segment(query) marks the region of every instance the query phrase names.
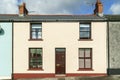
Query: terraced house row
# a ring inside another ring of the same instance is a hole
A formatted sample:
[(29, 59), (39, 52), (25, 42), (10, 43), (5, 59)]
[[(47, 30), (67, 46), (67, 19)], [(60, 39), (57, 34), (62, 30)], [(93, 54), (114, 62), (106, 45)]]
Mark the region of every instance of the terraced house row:
[(120, 54), (120, 15), (103, 15), (103, 7), (102, 3), (98, 0), (96, 1), (95, 7), (94, 14), (88, 15), (29, 15), (24, 2), (23, 4), (19, 6), (19, 14), (13, 15), (9, 15), (1, 14), (0, 17), (0, 78), (11, 78), (15, 80), (15, 79), (24, 78), (42, 78), (47, 77), (70, 76), (100, 76), (115, 75), (120, 74), (120, 58), (119, 60)]

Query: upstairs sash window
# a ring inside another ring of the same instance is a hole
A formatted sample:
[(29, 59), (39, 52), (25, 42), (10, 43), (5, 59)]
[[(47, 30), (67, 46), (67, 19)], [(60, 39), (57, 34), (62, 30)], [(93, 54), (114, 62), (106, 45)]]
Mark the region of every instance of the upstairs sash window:
[(31, 34), (30, 38), (33, 39), (42, 39), (42, 24), (40, 23), (33, 23), (32, 22), (31, 27), (30, 36)]
[(80, 28), (78, 29), (80, 29), (79, 36), (80, 34), (80, 39), (91, 39), (91, 25), (89, 24), (80, 24)]

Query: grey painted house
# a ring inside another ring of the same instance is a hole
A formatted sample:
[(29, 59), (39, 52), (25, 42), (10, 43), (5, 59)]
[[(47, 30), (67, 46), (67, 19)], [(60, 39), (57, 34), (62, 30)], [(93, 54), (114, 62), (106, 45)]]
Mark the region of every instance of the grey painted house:
[(108, 37), (108, 40), (107, 38), (108, 44), (108, 74), (111, 75), (115, 75), (120, 74), (120, 15), (106, 15), (107, 20), (108, 24), (107, 26), (109, 27), (107, 27), (108, 29), (107, 28), (108, 32), (107, 30), (108, 34), (107, 33)]

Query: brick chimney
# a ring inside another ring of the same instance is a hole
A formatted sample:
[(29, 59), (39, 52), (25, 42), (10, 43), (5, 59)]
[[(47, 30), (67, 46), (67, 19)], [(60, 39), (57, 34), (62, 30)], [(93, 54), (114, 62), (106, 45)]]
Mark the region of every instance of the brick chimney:
[(23, 16), (28, 15), (28, 10), (26, 9), (26, 5), (27, 4), (23, 3), (19, 5), (19, 16)]
[(103, 16), (103, 5), (100, 0), (97, 0), (96, 5), (95, 3), (94, 15)]

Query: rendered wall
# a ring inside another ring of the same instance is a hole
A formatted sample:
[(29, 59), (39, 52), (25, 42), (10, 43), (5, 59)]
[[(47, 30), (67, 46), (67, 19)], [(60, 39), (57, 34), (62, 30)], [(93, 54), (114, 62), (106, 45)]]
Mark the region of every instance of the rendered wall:
[[(107, 65), (107, 60), (106, 55), (107, 57), (106, 50), (106, 26), (107, 28), (106, 22), (93, 22), (91, 23), (92, 27), (92, 41), (79, 41), (79, 22), (43, 22), (42, 25), (42, 35), (43, 41), (29, 41), (30, 31), (29, 33), (30, 28), (30, 24), (28, 22), (24, 23), (16, 23), (18, 22), (14, 23), (14, 62), (14, 73), (55, 73), (55, 48), (66, 48), (66, 73), (106, 73)], [(32, 47), (39, 47), (43, 48), (43, 71), (32, 71), (28, 70), (28, 49)], [(93, 50), (93, 54), (92, 52), (93, 58), (93, 71), (78, 71), (79, 66), (78, 61), (78, 49), (81, 48), (92, 48)]]
[(3, 78), (10, 77), (11, 77), (12, 71), (12, 23), (8, 23), (10, 22), (6, 23), (8, 22), (4, 23), (6, 22), (0, 22), (0, 25), (3, 31), (2, 32), (0, 35), (0, 78), (1, 78), (5, 77)]
[(109, 62), (110, 66), (110, 70), (109, 74), (120, 74), (120, 22), (110, 22), (109, 25), (109, 52), (110, 64)]

